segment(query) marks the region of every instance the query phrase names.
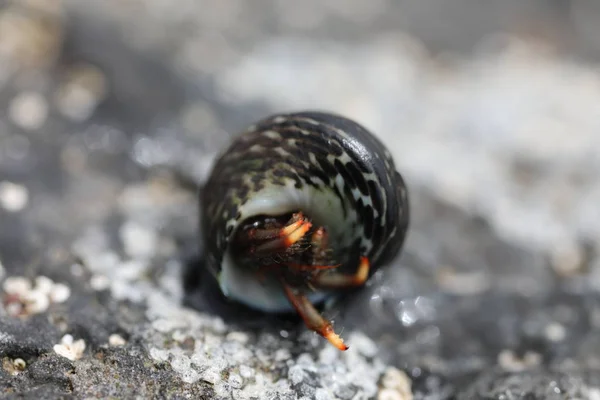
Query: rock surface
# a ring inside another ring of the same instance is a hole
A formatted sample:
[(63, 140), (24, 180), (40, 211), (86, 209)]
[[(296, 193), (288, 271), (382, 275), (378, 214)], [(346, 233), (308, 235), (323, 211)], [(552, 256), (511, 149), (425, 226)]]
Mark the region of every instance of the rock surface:
[[(561, 51), (565, 46), (594, 56), (589, 7), (574, 1), (566, 10), (542, 1), (508, 1), (499, 9), (482, 10), (467, 0), (452, 0), (456, 9), (444, 9), (450, 25), (437, 20), (442, 2), (431, 0), (402, 8), (387, 1), (314, 1), (291, 3), (266, 0), (251, 4), (237, 0), (138, 3), (107, 0), (94, 2), (30, 0), (0, 3), (0, 146), (0, 273), (2, 296), (0, 311), (0, 393), (6, 398), (394, 399), (600, 399), (600, 213), (600, 162), (600, 78), (597, 65)], [(265, 315), (225, 301), (203, 271), (197, 219), (197, 191), (215, 155), (233, 133), (271, 112), (309, 108), (327, 109), (351, 116), (371, 129), (388, 145), (411, 189), (412, 225), (403, 255), (377, 274), (365, 288), (326, 309), (351, 348), (342, 354), (308, 331), (293, 317)], [(527, 29), (489, 36), (493, 31), (507, 29), (518, 16)], [(531, 40), (534, 14), (548, 42)], [(461, 16), (479, 22), (456, 27)]]

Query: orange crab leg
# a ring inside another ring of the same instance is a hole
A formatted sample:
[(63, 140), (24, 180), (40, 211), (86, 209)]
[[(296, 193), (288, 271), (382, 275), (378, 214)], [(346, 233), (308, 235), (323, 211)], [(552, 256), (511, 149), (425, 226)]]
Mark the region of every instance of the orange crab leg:
[(302, 213), (300, 211), (299, 213), (293, 214), (291, 221), (293, 221), (287, 225), (287, 226), (282, 229), (280, 235), (283, 236), (289, 236), (299, 228), (306, 222), (307, 222)]
[(278, 228), (262, 229), (253, 228), (248, 230), (248, 238), (251, 240), (264, 240), (287, 236), (291, 234), (296, 230), (302, 226), (305, 221), (304, 215), (300, 212), (292, 215), (292, 217), (286, 226), (282, 228)]
[(361, 256), (359, 266), (355, 274), (351, 275), (346, 275), (333, 272), (320, 274), (314, 277), (312, 283), (317, 286), (328, 288), (340, 288), (360, 286), (365, 283), (369, 275), (370, 265), (367, 257)]
[(291, 227), (289, 230), (286, 230), (289, 226), (285, 228), (281, 231), (280, 237), (269, 241), (258, 246), (254, 248), (254, 252), (267, 252), (284, 248), (288, 248), (300, 240), (310, 229), (312, 225), (309, 221), (302, 220), (300, 226), (295, 229), (296, 230), (291, 231)]
[(322, 317), (305, 295), (297, 292), (282, 280), (282, 285), (289, 300), (303, 320), (308, 328), (318, 333), (326, 339), (339, 350), (344, 351), (349, 348), (340, 336), (335, 333), (331, 323)]

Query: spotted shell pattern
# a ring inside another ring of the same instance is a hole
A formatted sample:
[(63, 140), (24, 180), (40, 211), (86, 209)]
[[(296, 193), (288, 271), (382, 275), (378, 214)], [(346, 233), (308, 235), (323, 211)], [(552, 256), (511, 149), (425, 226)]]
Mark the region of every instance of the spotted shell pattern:
[[(337, 246), (340, 254), (358, 246), (360, 254), (368, 256), (373, 270), (398, 254), (404, 242), (409, 220), (409, 207), (407, 190), (402, 177), (396, 170), (392, 156), (383, 143), (359, 124), (342, 116), (320, 112), (301, 112), (271, 116), (257, 123), (237, 136), (217, 160), (201, 195), (201, 226), (205, 240), (206, 264), (218, 278), (225, 253), (237, 227), (247, 218), (259, 213), (259, 207), (250, 207), (251, 203), (276, 205), (263, 207), (260, 213), (290, 212), (301, 203), (310, 208), (301, 210), (309, 217), (322, 212), (321, 224), (334, 232), (330, 241), (333, 246)], [(295, 202), (276, 198), (296, 199), (308, 195), (313, 201)], [(321, 210), (322, 202), (331, 205), (331, 213)], [(262, 195), (264, 199), (254, 201)]]

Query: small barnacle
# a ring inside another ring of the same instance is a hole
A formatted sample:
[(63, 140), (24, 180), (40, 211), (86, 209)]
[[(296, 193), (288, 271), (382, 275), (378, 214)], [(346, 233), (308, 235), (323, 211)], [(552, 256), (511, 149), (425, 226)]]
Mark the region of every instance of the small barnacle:
[(18, 358), (12, 359), (8, 357), (4, 357), (2, 364), (2, 368), (11, 375), (17, 375), (25, 370), (26, 366), (27, 366), (26, 362), (22, 358)]
[(73, 336), (69, 334), (63, 336), (60, 344), (53, 345), (53, 350), (59, 355), (73, 361), (80, 359), (82, 357), (86, 347), (85, 341), (82, 339), (74, 340)]
[(15, 358), (13, 361), (13, 365), (16, 371), (17, 371), (21, 372), (25, 370), (26, 366), (26, 362), (21, 358)]
[(331, 323), (322, 317), (315, 306), (335, 294), (363, 285), (378, 267), (388, 262), (401, 251), (409, 224), (409, 206), (407, 189), (402, 177), (396, 170), (391, 154), (376, 137), (356, 122), (340, 116), (321, 112), (302, 112), (275, 115), (258, 122), (236, 138), (217, 160), (201, 195), (201, 221), (207, 265), (225, 296), (265, 312), (298, 312), (308, 328), (320, 334), (341, 351), (349, 348), (335, 332)]

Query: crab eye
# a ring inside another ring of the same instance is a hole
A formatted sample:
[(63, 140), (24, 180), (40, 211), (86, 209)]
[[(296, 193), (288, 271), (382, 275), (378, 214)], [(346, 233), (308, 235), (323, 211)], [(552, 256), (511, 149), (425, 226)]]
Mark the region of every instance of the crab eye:
[(304, 320), (308, 328), (316, 331), (342, 351), (348, 348), (332, 327), (315, 309), (315, 305), (343, 290), (363, 285), (372, 272), (401, 251), (408, 225), (409, 208), (406, 187), (387, 149), (377, 138), (359, 124), (341, 116), (319, 112), (301, 112), (271, 116), (257, 123), (236, 138), (216, 162), (202, 193), (201, 220), (208, 267), (212, 271), (221, 290), (226, 296), (260, 310), (270, 312), (297, 312)]

